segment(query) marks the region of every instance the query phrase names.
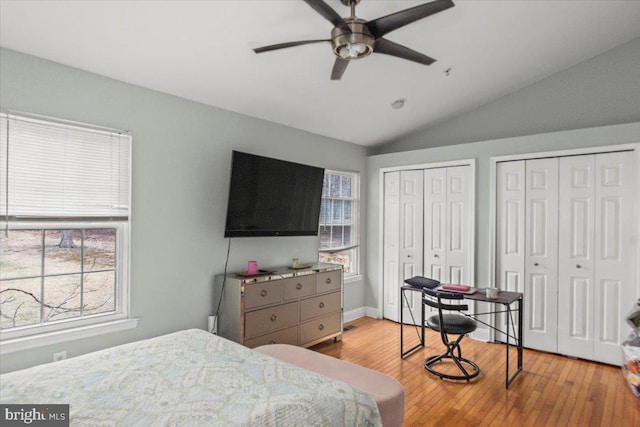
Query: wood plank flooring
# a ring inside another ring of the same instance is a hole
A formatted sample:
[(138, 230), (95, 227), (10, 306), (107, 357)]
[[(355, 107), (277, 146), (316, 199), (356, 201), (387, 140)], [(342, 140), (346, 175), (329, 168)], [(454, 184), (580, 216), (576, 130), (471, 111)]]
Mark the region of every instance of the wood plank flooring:
[[(400, 358), (400, 325), (390, 321), (363, 317), (347, 324), (356, 328), (344, 332), (342, 342), (327, 341), (311, 348), (316, 351), (385, 373), (397, 379), (405, 388), (405, 426), (610, 426), (623, 427), (640, 426), (640, 400), (631, 393), (619, 367), (524, 349), (524, 370), (514, 381), (509, 389), (505, 389), (505, 345), (481, 342), (465, 337), (462, 342), (463, 356), (477, 362), (481, 368), (481, 374), (469, 383), (442, 380), (427, 372), (422, 365), (428, 355), (440, 354), (444, 347), (437, 334), (427, 329), (427, 346), (404, 359)], [(418, 336), (412, 327), (405, 327), (405, 349), (418, 342)], [(516, 354), (514, 349), (510, 357), (515, 370)]]

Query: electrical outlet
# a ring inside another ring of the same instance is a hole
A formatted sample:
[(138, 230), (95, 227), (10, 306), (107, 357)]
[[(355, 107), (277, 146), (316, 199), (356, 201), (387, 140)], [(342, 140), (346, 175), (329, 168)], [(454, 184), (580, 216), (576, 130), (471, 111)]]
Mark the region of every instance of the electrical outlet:
[(66, 351), (62, 351), (53, 354), (53, 361), (59, 361), (63, 360), (67, 358), (67, 354)]

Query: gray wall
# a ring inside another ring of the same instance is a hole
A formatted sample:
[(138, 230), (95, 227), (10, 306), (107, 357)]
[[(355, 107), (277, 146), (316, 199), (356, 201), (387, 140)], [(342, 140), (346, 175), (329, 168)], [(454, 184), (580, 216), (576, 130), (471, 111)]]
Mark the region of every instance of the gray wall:
[(527, 87), (446, 122), (422, 130), (383, 146), (371, 149), (369, 153), (378, 154), (518, 136), (635, 122), (640, 121), (640, 37), (625, 44), (549, 77)]
[[(368, 157), (368, 166), (367, 225), (366, 230), (368, 238), (365, 301), (367, 307), (381, 307), (378, 294), (381, 287), (380, 264), (381, 245), (380, 226), (380, 177), (381, 169), (390, 167), (440, 162), (476, 158), (476, 189), (475, 193), (476, 237), (475, 243), (476, 265), (475, 283), (482, 288), (490, 282), (490, 157), (497, 156), (554, 151), (569, 149), (606, 146), (618, 144), (640, 143), (640, 121), (634, 123), (526, 136), (502, 139), (386, 154)], [(636, 217), (636, 224), (640, 222)]]
[[(333, 169), (365, 172), (366, 160), (364, 148), (134, 86), (2, 48), (0, 52), (0, 102), (2, 108), (33, 113), (131, 131), (133, 137), (131, 273), (131, 313), (140, 320), (137, 329), (5, 355), (0, 360), (0, 371), (4, 372), (51, 361), (53, 352), (65, 350), (72, 356), (122, 343), (188, 328), (206, 328), (208, 315), (214, 310), (213, 293), (213, 275), (223, 272), (228, 240), (223, 238), (229, 180), (231, 151), (235, 149)], [(257, 260), (260, 266), (286, 265), (296, 256), (304, 262), (317, 261), (318, 238), (314, 237), (281, 237), (277, 238), (237, 238), (231, 240), (230, 271), (246, 269), (247, 259)], [(363, 282), (358, 281), (345, 285), (345, 312), (364, 307)], [(363, 195), (367, 181), (363, 179)]]
[[(638, 38), (511, 94), (443, 123), (422, 130), (387, 145), (371, 149), (372, 154), (368, 159), (368, 193), (366, 234), (368, 238), (365, 302), (370, 314), (379, 309), (378, 292), (380, 287), (379, 182), (380, 169), (387, 167), (476, 158), (476, 284), (481, 285), (489, 279), (489, 158), (492, 156), (606, 145), (640, 141), (640, 38)], [(626, 123), (630, 126), (615, 126)]]

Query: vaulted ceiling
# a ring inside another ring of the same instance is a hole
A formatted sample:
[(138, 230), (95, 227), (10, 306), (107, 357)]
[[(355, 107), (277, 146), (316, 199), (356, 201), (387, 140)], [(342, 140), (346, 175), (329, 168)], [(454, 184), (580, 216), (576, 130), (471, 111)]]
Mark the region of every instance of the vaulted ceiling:
[[(640, 36), (640, 1), (550, 1), (475, 1), (455, 0), (453, 7), (386, 34), (385, 38), (437, 59), (433, 65), (427, 66), (379, 53), (351, 62), (341, 80), (332, 81), (330, 77), (335, 58), (329, 43), (316, 43), (258, 54), (252, 50), (261, 46), (297, 40), (329, 39), (332, 25), (302, 0), (131, 1), (26, 1), (0, 0), (0, 46), (8, 48), (144, 87), (322, 135), (367, 146), (388, 142), (417, 129), (461, 114), (627, 42)], [(362, 0), (355, 10), (358, 17), (370, 20), (427, 2), (423, 1)], [(344, 18), (351, 13), (339, 0), (328, 0), (328, 4)], [(404, 108), (392, 109), (393, 101), (404, 99)]]

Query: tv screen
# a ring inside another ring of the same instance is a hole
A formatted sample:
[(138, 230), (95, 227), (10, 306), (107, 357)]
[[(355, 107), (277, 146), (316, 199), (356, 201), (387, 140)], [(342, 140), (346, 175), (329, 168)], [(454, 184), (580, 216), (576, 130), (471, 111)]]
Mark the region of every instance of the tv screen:
[(309, 236), (318, 234), (319, 216), (323, 183), (324, 169), (302, 164), (233, 151), (232, 156), (231, 177), (225, 231), (225, 237), (286, 236)]

